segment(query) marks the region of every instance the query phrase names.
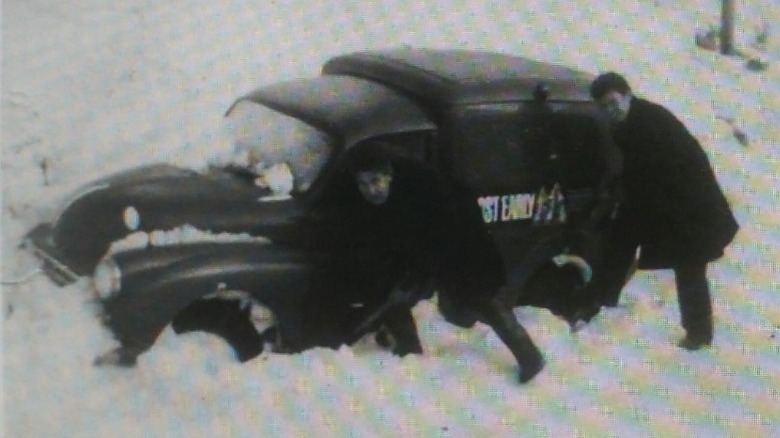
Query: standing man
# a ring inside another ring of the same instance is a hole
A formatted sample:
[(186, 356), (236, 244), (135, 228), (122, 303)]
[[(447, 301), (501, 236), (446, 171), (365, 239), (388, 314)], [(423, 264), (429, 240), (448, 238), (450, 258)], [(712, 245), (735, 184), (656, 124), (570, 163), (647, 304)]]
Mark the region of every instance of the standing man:
[(718, 184), (707, 157), (697, 140), (673, 114), (664, 107), (633, 95), (630, 86), (621, 75), (612, 72), (599, 75), (591, 84), (590, 95), (607, 113), (613, 127), (613, 137), (624, 156), (623, 176), (624, 200), (619, 209), (605, 264), (607, 270), (595, 280), (603, 305), (615, 306), (628, 275), (638, 247), (640, 251), (638, 268), (643, 269), (674, 269), (682, 323), (687, 335), (678, 344), (684, 349), (695, 350), (711, 344), (713, 337), (712, 307), (706, 272), (708, 263), (722, 257), (724, 248), (734, 239), (738, 225)]

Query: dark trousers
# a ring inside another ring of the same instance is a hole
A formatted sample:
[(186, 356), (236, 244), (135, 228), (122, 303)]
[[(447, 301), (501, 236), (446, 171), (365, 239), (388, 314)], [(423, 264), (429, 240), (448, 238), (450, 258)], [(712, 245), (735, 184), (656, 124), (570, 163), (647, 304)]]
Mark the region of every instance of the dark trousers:
[[(682, 327), (686, 330), (688, 338), (705, 343), (710, 343), (713, 336), (712, 307), (708, 282), (706, 277), (707, 261), (693, 259), (674, 262), (672, 269), (674, 270)], [(594, 279), (594, 292), (600, 305), (616, 306), (623, 288), (633, 273), (635, 268), (638, 243), (624, 234), (620, 239), (614, 239), (609, 243), (605, 258), (601, 267), (596, 273)]]
[(593, 285), (593, 293), (598, 304), (613, 307), (617, 305), (623, 288), (634, 272), (636, 265), (636, 255), (639, 245), (637, 241), (624, 234), (622, 235), (613, 234), (607, 242), (603, 258), (594, 272)]
[(688, 338), (708, 344), (712, 341), (713, 335), (712, 306), (708, 282), (706, 276), (707, 262), (697, 261), (678, 263), (674, 268), (682, 326), (686, 330)]

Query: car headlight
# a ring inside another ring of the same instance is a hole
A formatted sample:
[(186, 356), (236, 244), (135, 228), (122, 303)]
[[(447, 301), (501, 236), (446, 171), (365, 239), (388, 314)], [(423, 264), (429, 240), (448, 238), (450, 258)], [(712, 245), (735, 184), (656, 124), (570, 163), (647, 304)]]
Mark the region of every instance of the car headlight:
[(98, 298), (104, 300), (109, 298), (119, 291), (121, 287), (121, 281), (122, 273), (120, 268), (116, 262), (112, 257), (107, 257), (100, 261), (96, 267), (93, 277), (93, 286)]

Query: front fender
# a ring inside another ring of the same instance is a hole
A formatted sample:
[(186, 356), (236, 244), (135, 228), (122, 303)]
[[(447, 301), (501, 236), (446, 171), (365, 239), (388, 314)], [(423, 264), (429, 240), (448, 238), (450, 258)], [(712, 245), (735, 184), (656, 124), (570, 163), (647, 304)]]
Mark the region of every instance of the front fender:
[[(184, 253), (178, 257), (172, 255), (173, 251), (161, 252), (156, 261), (154, 254), (149, 254), (151, 261), (147, 270), (132, 271), (130, 260), (137, 264), (138, 253), (124, 261), (128, 272), (128, 280), (119, 292), (104, 301), (105, 322), (122, 345), (141, 351), (148, 349), (166, 326), (187, 306), (221, 289), (244, 291), (274, 312), (280, 323), (280, 334), (284, 343), (294, 350), (300, 343), (300, 332), (295, 331), (300, 319), (300, 308), (319, 282), (318, 257), (298, 250), (270, 245), (194, 245), (190, 248), (179, 249)], [(170, 263), (161, 263), (158, 259), (168, 259)]]

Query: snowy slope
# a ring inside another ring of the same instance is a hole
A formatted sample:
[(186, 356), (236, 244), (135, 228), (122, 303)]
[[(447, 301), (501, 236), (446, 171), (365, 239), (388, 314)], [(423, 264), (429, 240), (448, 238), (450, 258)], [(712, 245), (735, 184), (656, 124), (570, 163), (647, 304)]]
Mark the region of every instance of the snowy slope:
[[(115, 344), (96, 319), (85, 281), (61, 290), (40, 275), (24, 285), (2, 287), (4, 436), (378, 436), (780, 436), (780, 255), (780, 137), (780, 11), (775, 0), (738, 2), (740, 45), (750, 44), (752, 26), (764, 19), (773, 25), (770, 68), (760, 73), (746, 70), (744, 60), (695, 49), (692, 32), (718, 18), (719, 0), (629, 1), (534, 2), (498, 1), (436, 1), (203, 1), (5, 0), (2, 5), (2, 279), (20, 278), (36, 262), (14, 248), (24, 232), (50, 215), (65, 194), (96, 177), (137, 164), (162, 161), (195, 166), (224, 146), (220, 123), (223, 112), (236, 96), (271, 81), (316, 75), (325, 58), (348, 51), (404, 45), (498, 50), (593, 71), (616, 70), (625, 73), (638, 93), (668, 106), (684, 120), (706, 148), (742, 228), (735, 242), (710, 271), (715, 306), (716, 340), (712, 349), (691, 353), (674, 346), (681, 334), (672, 275), (666, 271), (640, 273), (629, 283), (620, 307), (603, 313), (576, 335), (546, 311), (518, 309), (517, 314), (545, 354), (549, 365), (531, 384), (517, 386), (512, 356), (485, 325), (463, 331), (444, 322), (431, 302), (414, 308), (426, 355), (398, 359), (368, 341), (338, 351), (319, 349), (291, 356), (267, 354), (241, 366), (222, 341), (206, 334), (175, 335), (168, 329), (134, 370), (93, 368), (92, 359)], [(749, 136), (749, 147), (738, 144), (726, 117)]]

